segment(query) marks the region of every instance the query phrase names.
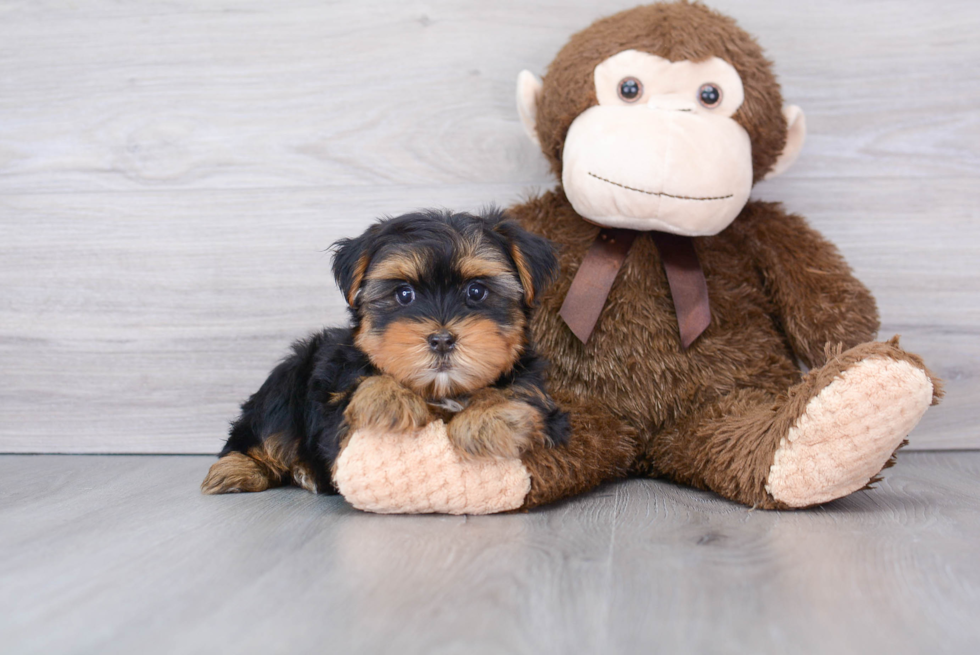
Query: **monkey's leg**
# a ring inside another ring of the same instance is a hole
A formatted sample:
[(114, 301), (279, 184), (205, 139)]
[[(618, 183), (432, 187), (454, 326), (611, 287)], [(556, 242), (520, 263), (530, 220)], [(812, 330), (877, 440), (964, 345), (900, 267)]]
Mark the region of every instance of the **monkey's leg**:
[(731, 500), (768, 509), (806, 507), (839, 498), (867, 486), (888, 463), (930, 405), (941, 396), (940, 382), (930, 374), (918, 357), (902, 351), (895, 341), (888, 343), (866, 343), (829, 358), (825, 365), (809, 372), (799, 384), (779, 396), (757, 389), (743, 389), (703, 409), (668, 431), (656, 436), (645, 459), (652, 473), (701, 488), (708, 488)]
[(536, 448), (524, 454), (521, 460), (531, 477), (531, 489), (525, 499), (524, 509), (535, 507), (590, 490), (605, 481), (625, 477), (632, 469), (639, 450), (636, 431), (609, 414), (599, 402), (588, 403), (556, 394), (555, 398), (563, 409), (568, 412), (572, 430), (568, 443), (557, 447)]

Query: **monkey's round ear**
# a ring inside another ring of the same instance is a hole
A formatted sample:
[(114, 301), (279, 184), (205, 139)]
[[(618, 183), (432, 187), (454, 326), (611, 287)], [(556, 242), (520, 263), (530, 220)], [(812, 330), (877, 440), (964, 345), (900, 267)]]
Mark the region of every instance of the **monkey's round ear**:
[(363, 281), (364, 275), (370, 262), (370, 254), (367, 247), (375, 231), (374, 226), (363, 234), (355, 238), (347, 238), (339, 240), (333, 244), (333, 274), (349, 306), (353, 307), (355, 299)]
[(529, 138), (540, 147), (540, 141), (536, 127), (536, 119), (538, 104), (543, 84), (541, 79), (528, 70), (522, 70), (518, 76), (517, 91), (517, 108), (523, 126)]
[(787, 105), (782, 108), (787, 127), (787, 137), (784, 149), (771, 169), (763, 179), (770, 179), (779, 175), (789, 168), (797, 159), (803, 147), (806, 136), (806, 125), (805, 116), (801, 108), (795, 105)]
[(506, 239), (508, 249), (517, 271), (524, 294), (525, 302), (529, 305), (533, 304), (536, 297), (552, 283), (558, 272), (558, 262), (554, 244), (545, 238), (527, 231), (511, 219), (505, 219), (494, 225), (494, 230)]

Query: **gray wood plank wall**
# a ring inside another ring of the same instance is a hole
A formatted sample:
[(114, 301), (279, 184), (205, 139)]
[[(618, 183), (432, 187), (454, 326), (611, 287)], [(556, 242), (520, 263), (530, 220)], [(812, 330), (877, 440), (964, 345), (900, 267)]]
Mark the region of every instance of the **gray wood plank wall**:
[[(491, 201), (506, 205), (553, 183), (542, 157), (524, 137), (514, 107), (515, 77), (523, 67), (541, 73), (568, 36), (600, 16), (633, 5), (631, 1), (360, 2), (161, 1), (135, 3), (81, 2), (0, 2), (0, 452), (214, 452), (238, 403), (255, 389), (292, 340), (321, 325), (344, 321), (343, 303), (329, 276), (327, 246), (379, 216), (427, 205), (471, 210)], [(980, 6), (970, 1), (934, 3), (920, 1), (800, 3), (718, 0), (708, 3), (734, 16), (759, 39), (775, 62), (787, 99), (806, 110), (811, 135), (800, 161), (785, 176), (757, 187), (756, 197), (782, 200), (834, 240), (878, 297), (886, 336), (897, 333), (949, 382), (947, 400), (924, 419), (911, 444), (920, 448), (980, 447), (980, 381), (980, 183)]]

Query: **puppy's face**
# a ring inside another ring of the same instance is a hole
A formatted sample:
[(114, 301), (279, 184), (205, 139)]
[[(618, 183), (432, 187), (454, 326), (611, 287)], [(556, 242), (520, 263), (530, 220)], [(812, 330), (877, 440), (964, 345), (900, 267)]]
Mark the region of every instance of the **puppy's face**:
[[(355, 342), (376, 367), (422, 395), (434, 399), (458, 396), (487, 386), (514, 367), (526, 344), (527, 311), (533, 296), (536, 277), (553, 275), (554, 258), (549, 245), (499, 217), (495, 221), (463, 214), (422, 214), (390, 220), (377, 234), (366, 233), (363, 252), (353, 262), (355, 274), (360, 266), (360, 279), (347, 291), (355, 316)], [(529, 237), (533, 246), (545, 244), (543, 260), (534, 252), (527, 254), (512, 236)], [(407, 230), (390, 229), (399, 220)], [(533, 266), (544, 266), (547, 271), (533, 271)]]

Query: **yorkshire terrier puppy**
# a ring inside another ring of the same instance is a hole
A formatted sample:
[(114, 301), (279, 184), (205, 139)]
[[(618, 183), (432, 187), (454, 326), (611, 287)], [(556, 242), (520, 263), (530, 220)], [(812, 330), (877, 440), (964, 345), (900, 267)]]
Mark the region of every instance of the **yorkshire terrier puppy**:
[(332, 271), (349, 304), (351, 327), (327, 329), (293, 345), (293, 353), (273, 370), (261, 388), (245, 402), (222, 451), (201, 486), (205, 494), (258, 491), (292, 482), (313, 492), (334, 493), (330, 471), (347, 438), (358, 428), (403, 432), (421, 427), (438, 417), (447, 421), (447, 433), (456, 450), (467, 456), (516, 457), (531, 447), (566, 443), (569, 433), (568, 418), (545, 391), (545, 364), (529, 344), (529, 313), (536, 297), (556, 274), (557, 263), (551, 242), (527, 232), (495, 209), (479, 216), (463, 213), (422, 212), (379, 221), (357, 238), (336, 242)]

